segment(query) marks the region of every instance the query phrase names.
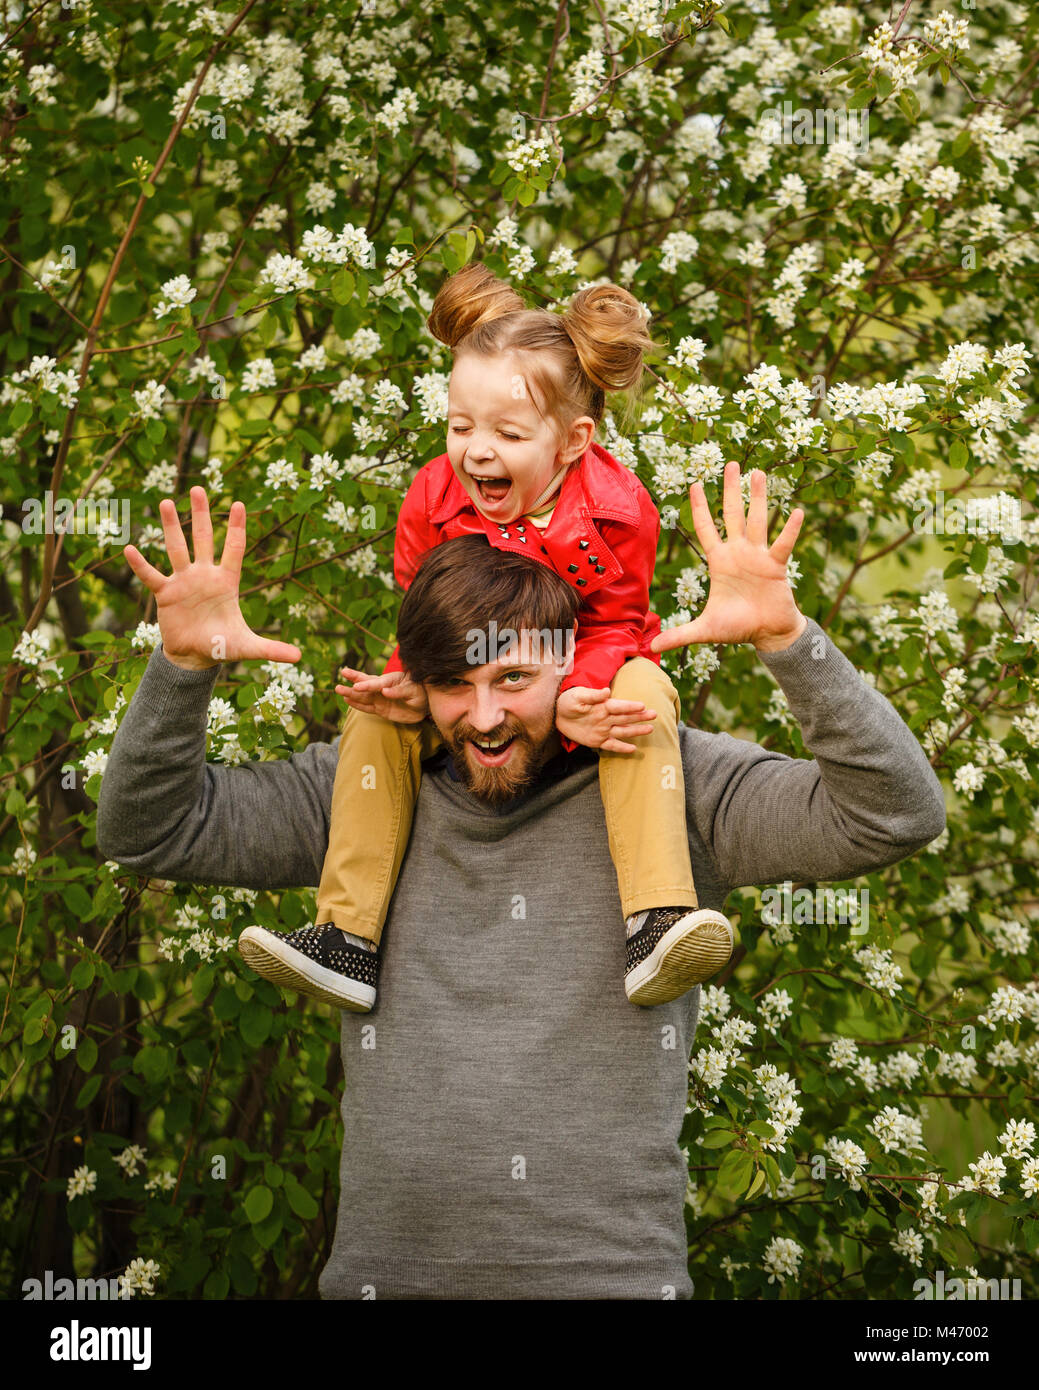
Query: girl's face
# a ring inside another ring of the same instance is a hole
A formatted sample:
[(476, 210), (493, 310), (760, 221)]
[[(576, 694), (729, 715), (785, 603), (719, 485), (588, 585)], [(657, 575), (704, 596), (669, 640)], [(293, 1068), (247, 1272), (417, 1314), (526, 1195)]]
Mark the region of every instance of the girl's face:
[(488, 519), (504, 525), (528, 512), (562, 465), (582, 456), (595, 429), (590, 416), (582, 416), (571, 428), (566, 448), (562, 449), (547, 423), (541, 419), (529, 396), (524, 379), (511, 355), (483, 358), (466, 353), (456, 361), (449, 379), (447, 451), (452, 468), (477, 510)]

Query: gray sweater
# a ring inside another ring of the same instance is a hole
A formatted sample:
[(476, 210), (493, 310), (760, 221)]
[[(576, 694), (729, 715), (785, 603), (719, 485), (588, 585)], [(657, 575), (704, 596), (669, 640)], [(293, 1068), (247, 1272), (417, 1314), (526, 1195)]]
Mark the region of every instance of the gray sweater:
[[(422, 781), (412, 837), (386, 924), (377, 1004), (371, 1014), (341, 1013), (341, 1050), (345, 1077), (340, 1201), (334, 1246), (319, 1282), (323, 1298), (555, 1299), (691, 1297), (683, 1208), (687, 1174), (679, 1145), (700, 991), (652, 1009), (631, 1006), (623, 990), (624, 930), (594, 759), (578, 760), (502, 811), (475, 802), (444, 766), (430, 768)], [(722, 909), (732, 888), (794, 880), (844, 880), (894, 863), (931, 842), (946, 825), (943, 793), (921, 747), (889, 702), (871, 687), (812, 620), (788, 650), (760, 656), (783, 689), (814, 759), (793, 759), (731, 736), (680, 726), (692, 866), (701, 904)], [(143, 873), (174, 879), (266, 889), (317, 884), (326, 847), (338, 741), (311, 744), (287, 759), (232, 767), (205, 763), (204, 729), (216, 671), (190, 672), (171, 665), (159, 648), (152, 657), (114, 739), (100, 796), (96, 833), (102, 854)]]

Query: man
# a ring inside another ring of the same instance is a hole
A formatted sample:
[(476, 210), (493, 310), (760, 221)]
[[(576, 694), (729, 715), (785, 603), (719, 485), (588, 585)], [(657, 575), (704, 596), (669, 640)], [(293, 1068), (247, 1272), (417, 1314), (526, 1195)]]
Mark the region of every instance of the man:
[[(657, 1008), (633, 1008), (620, 986), (624, 930), (592, 752), (561, 757), (551, 718), (559, 670), (550, 651), (539, 664), (495, 659), (427, 689), (430, 710), (447, 746), (424, 770), (411, 838), (387, 922), (378, 1004), (371, 1014), (342, 1013), (341, 1049), (345, 1076), (340, 1205), (334, 1246), (319, 1282), (323, 1298), (690, 1298), (683, 1205), (688, 1173), (678, 1146), (700, 990)], [(690, 849), (700, 902), (720, 909), (734, 887), (793, 879), (846, 879), (896, 862), (935, 839), (946, 823), (941, 787), (914, 737), (887, 700), (867, 684), (816, 624), (797, 612), (785, 575), (798, 520), (767, 546), (764, 475), (754, 472), (745, 524), (736, 465), (728, 465), (723, 503), (728, 539), (718, 538), (698, 484), (690, 494), (712, 581), (708, 602), (698, 620), (657, 640), (752, 641), (784, 692), (815, 759), (795, 760), (734, 738), (680, 726)], [(215, 657), (298, 660), (298, 649), (261, 638), (247, 629), (236, 600), (245, 535), (244, 507), (234, 503), (221, 565), (214, 565), (208, 508), (201, 488), (191, 490), (196, 561), (191, 565), (172, 501), (160, 507), (174, 575), (165, 577), (128, 546), (127, 560), (156, 594), (162, 637), (113, 742), (98, 808), (98, 843), (103, 854), (142, 872), (186, 880), (272, 889), (317, 884), (326, 846), (338, 744), (313, 744), (286, 760), (224, 768), (204, 762), (206, 710), (215, 679)], [(517, 732), (514, 796), (488, 784), (458, 731), (486, 735), (504, 724)], [(480, 557), (496, 574), (501, 558), (478, 538), (463, 538), (471, 579), (470, 628), (504, 627), (509, 612), (483, 611)], [(416, 595), (417, 577), (402, 607), (401, 629), (422, 632), (422, 611), (442, 613), (436, 581)], [(533, 586), (536, 621), (558, 580), (532, 561), (516, 582)], [(458, 630), (435, 638), (457, 651)]]

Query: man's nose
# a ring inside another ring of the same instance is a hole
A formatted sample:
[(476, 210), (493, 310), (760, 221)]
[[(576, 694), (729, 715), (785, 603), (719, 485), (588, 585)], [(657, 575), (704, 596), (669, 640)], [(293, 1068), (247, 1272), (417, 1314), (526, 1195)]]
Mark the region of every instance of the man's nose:
[(500, 694), (492, 688), (484, 687), (477, 687), (468, 717), (469, 721), (478, 732), (488, 734), (503, 723), (506, 711)]

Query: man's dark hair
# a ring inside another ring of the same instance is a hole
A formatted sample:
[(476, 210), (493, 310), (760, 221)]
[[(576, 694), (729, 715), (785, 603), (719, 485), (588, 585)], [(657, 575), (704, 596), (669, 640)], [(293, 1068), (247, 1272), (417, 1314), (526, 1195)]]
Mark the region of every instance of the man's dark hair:
[[(500, 635), (505, 629), (549, 630), (554, 633), (569, 633), (576, 619), (581, 597), (547, 566), (525, 556), (493, 548), (486, 537), (474, 534), (455, 538), (436, 546), (425, 555), (400, 607), (397, 634), (401, 662), (413, 681), (435, 683), (452, 678), (474, 664), (471, 655), (474, 631), (487, 632), (493, 620)], [(493, 650), (484, 660), (496, 659)]]

